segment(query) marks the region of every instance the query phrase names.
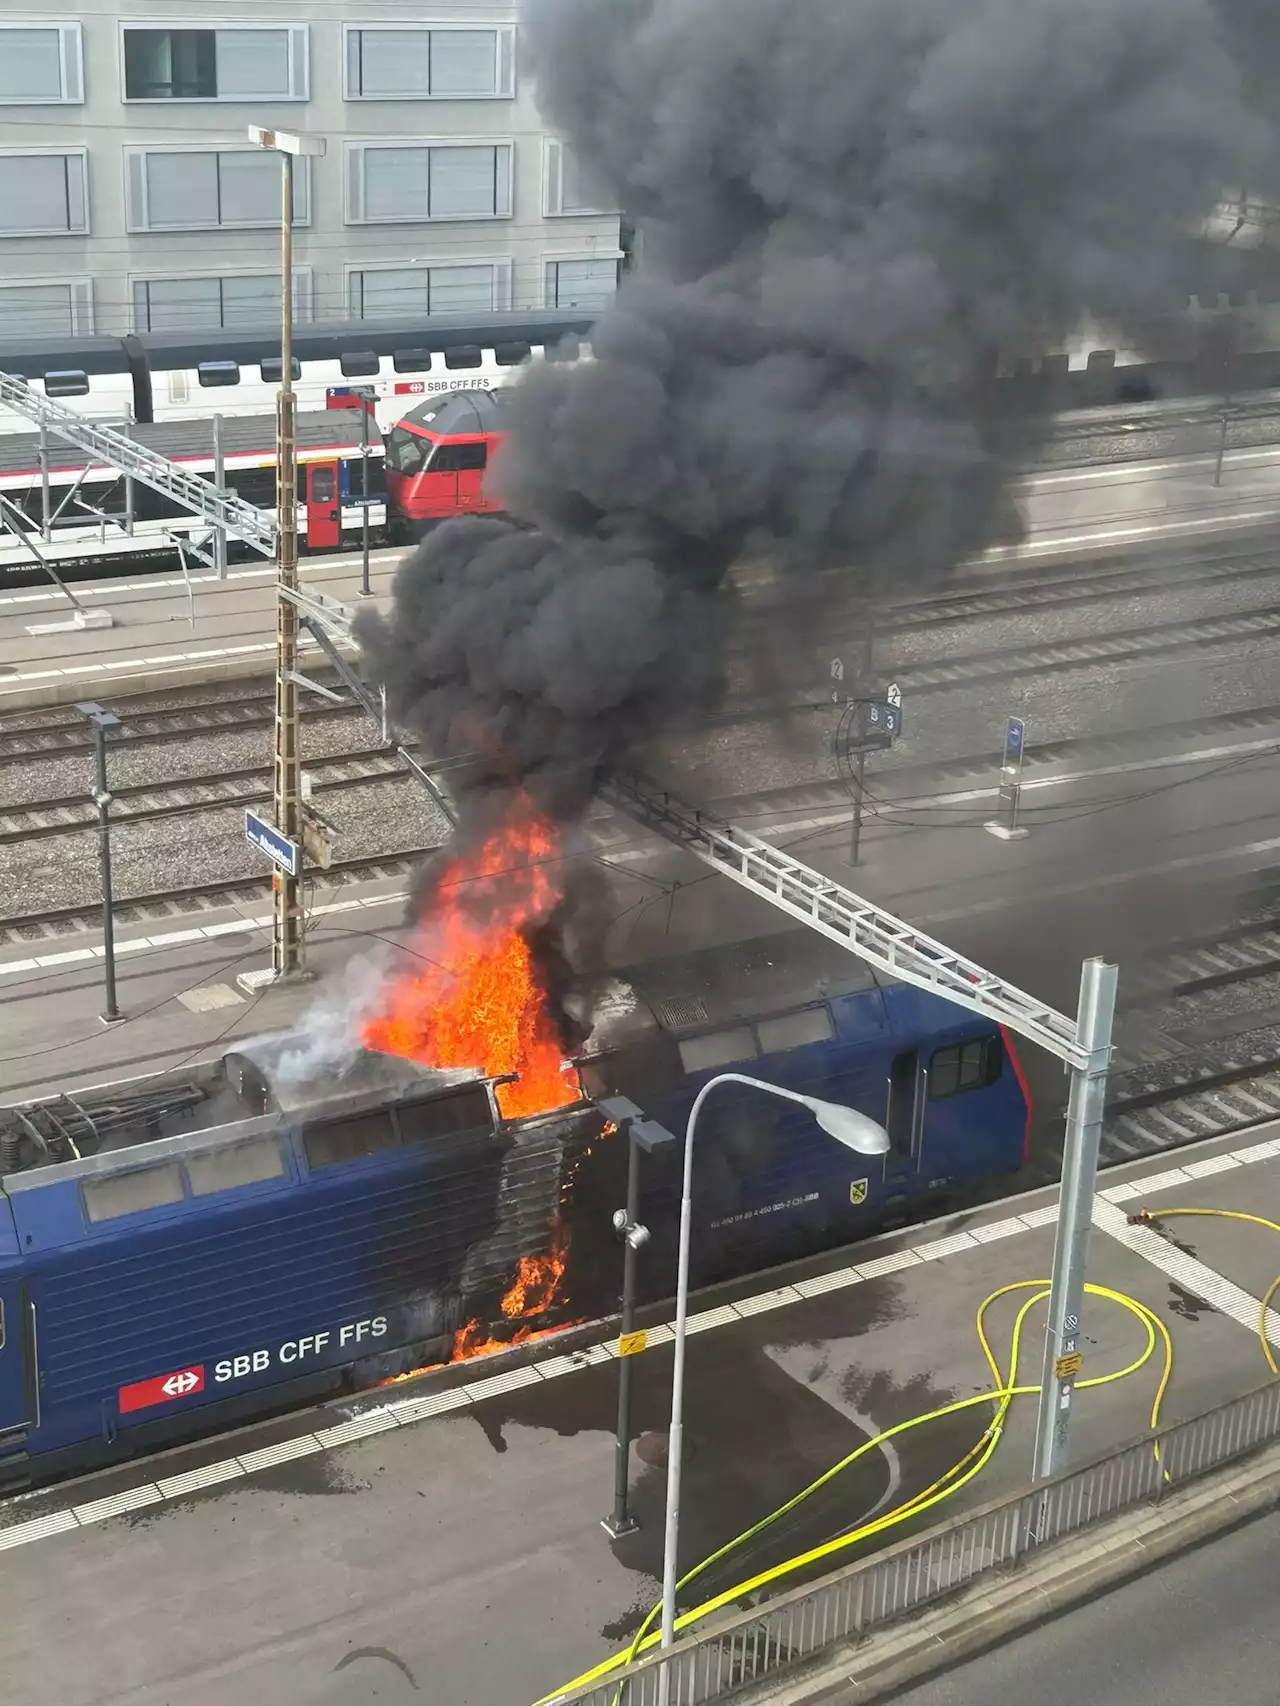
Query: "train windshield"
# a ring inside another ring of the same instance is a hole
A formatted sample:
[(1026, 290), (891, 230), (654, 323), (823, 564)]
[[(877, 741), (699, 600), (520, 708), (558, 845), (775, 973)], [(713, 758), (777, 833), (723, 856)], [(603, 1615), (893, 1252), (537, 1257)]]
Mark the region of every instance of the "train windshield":
[(412, 477), (421, 472), (434, 446), (434, 441), (398, 425), (384, 435), (386, 466), (389, 471)]

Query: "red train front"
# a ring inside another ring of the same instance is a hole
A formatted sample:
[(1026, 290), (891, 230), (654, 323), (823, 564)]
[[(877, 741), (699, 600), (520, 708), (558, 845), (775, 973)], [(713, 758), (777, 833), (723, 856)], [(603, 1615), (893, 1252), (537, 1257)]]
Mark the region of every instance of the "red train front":
[(422, 401), (385, 434), (387, 496), (400, 514), (411, 522), (424, 523), (468, 513), (492, 513), (500, 509), (499, 501), (485, 493), (486, 470), (505, 433), (502, 392), (466, 388)]

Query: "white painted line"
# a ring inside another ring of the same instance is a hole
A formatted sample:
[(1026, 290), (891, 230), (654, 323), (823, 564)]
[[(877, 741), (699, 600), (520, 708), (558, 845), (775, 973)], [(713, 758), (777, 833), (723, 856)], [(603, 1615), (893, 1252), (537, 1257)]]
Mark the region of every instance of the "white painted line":
[(244, 1472), (238, 1458), (231, 1458), (171, 1478), (158, 1480), (156, 1484), (165, 1500), (177, 1499), (219, 1483), (242, 1477)]
[(1246, 1165), (1266, 1159), (1271, 1159), (1280, 1153), (1280, 1140), (1268, 1140), (1234, 1152), (1238, 1161), (1242, 1164)]
[(739, 1318), (748, 1318), (798, 1301), (801, 1295), (794, 1286), (785, 1286), (775, 1290), (737, 1301), (733, 1306)]
[(687, 1334), (695, 1334), (709, 1329), (731, 1324), (739, 1319), (734, 1305), (723, 1305), (688, 1317), (686, 1323)]
[(196, 928), (151, 937), (149, 940), (152, 946), (157, 948), (192, 943), (203, 939), (203, 930)]
[(1234, 1154), (1227, 1152), (1217, 1156), (1190, 1163), (1183, 1169), (1187, 1176), (1194, 1179), (1208, 1176), (1232, 1169), (1241, 1164)]
[(919, 1264), (921, 1258), (913, 1249), (905, 1249), (870, 1261), (856, 1264), (858, 1274), (864, 1280), (880, 1277), (900, 1271), (905, 1268)]
[(1106, 1202), (1117, 1202), (1137, 1198), (1150, 1193), (1162, 1191), (1187, 1182), (1188, 1172), (1176, 1167), (1122, 1185), (1108, 1188), (1099, 1193)]
[(471, 1403), (469, 1391), (465, 1388), (456, 1388), (449, 1391), (417, 1399), (402, 1400), (388, 1406), (396, 1415), (401, 1425), (406, 1425), (465, 1407)]
[(272, 1468), (304, 1456), (316, 1453), (323, 1449), (319, 1440), (315, 1435), (307, 1434), (275, 1446), (263, 1448), (257, 1451), (241, 1454), (238, 1460), (246, 1475), (251, 1475), (261, 1470)]
[(62, 1533), (78, 1526), (73, 1511), (69, 1509), (38, 1518), (15, 1524), (0, 1530), (0, 1550), (4, 1550)]
[(1019, 1217), (1025, 1227), (1032, 1228), (1042, 1227), (1055, 1223), (1058, 1217), (1058, 1205), (1054, 1203), (1028, 1212)]
[(38, 956), (37, 963), (41, 968), (89, 960), (94, 958), (93, 951), (87, 947), (44, 956)]
[(157, 1485), (148, 1483), (118, 1494), (74, 1507), (72, 1512), (80, 1526), (86, 1526), (94, 1522), (108, 1519), (162, 1501), (164, 1496)]
[(996, 1241), (1015, 1234), (1026, 1229), (1022, 1220), (1017, 1216), (1006, 1218), (972, 1230), (972, 1238), (980, 1244)]
[(322, 1449), (330, 1449), (395, 1428), (400, 1425), (400, 1418), (388, 1407), (367, 1411), (347, 1422), (316, 1432), (315, 1437)]
[(976, 1247), (976, 1240), (968, 1232), (962, 1231), (951, 1236), (938, 1239), (915, 1247), (915, 1252), (921, 1260), (926, 1261), (937, 1259)]
[(526, 1365), (472, 1384), (469, 1392), (474, 1403), (487, 1397), (495, 1396), (539, 1382), (541, 1378), (536, 1365)]
[(810, 1298), (862, 1282), (863, 1275), (855, 1268), (851, 1266), (797, 1282), (794, 1289), (804, 1298)]
[(34, 959), (24, 959), (0, 964), (0, 975), (6, 975), (38, 969), (39, 963)]

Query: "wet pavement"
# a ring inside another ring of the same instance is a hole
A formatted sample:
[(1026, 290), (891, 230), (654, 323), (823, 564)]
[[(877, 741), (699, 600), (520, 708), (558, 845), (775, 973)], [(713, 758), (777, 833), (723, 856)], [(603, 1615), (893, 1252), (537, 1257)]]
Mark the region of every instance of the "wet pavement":
[[(1, 1670), (14, 1697), (55, 1706), (222, 1706), (238, 1696), (258, 1706), (350, 1706), (426, 1698), (453, 1706), (527, 1706), (625, 1642), (657, 1595), (671, 1361), (670, 1331), (659, 1322), (636, 1367), (631, 1497), (640, 1532), (612, 1543), (599, 1526), (611, 1503), (617, 1364), (603, 1326), (290, 1418), (11, 1501), (0, 1511)], [(876, 1432), (990, 1385), (973, 1326), (978, 1304), (995, 1289), (1048, 1274), (1053, 1193), (1037, 1193), (871, 1242), (696, 1298), (689, 1346), (681, 1565), (688, 1567), (766, 1515)], [(1127, 1225), (1137, 1205), (1239, 1208), (1280, 1219), (1280, 1145), (1261, 1132), (1180, 1152), (1176, 1173), (1156, 1161), (1108, 1175), (1096, 1207), (1090, 1278), (1144, 1301), (1171, 1332), (1175, 1364), (1163, 1417), (1172, 1422), (1264, 1383), (1267, 1372), (1256, 1330), (1257, 1301), (1280, 1269), (1280, 1236), (1226, 1219), (1171, 1220), (1170, 1236)], [(976, 1444), (990, 1413), (985, 1404), (898, 1436), (700, 1578), (698, 1601), (836, 1536), (920, 1491)], [(1076, 1461), (1143, 1432), (1161, 1371), (1154, 1359), (1133, 1376), (1077, 1394), (1071, 1453)], [(1017, 1398), (1000, 1446), (986, 1471), (921, 1525), (1021, 1484), (1027, 1476), (1036, 1399)], [(1143, 1349), (1146, 1330), (1119, 1305), (1092, 1298), (1082, 1319), (1086, 1377), (1124, 1367)], [(996, 1301), (987, 1324), (1002, 1360), (1022, 1292)], [(1029, 1316), (1020, 1380), (1037, 1381), (1040, 1310)]]

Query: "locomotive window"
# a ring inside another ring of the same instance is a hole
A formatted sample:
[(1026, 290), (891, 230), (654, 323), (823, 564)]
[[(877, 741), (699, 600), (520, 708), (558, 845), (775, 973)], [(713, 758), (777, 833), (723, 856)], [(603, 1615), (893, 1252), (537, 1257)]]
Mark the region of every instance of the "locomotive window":
[(1003, 1064), (1003, 1042), (998, 1034), (940, 1048), (933, 1053), (928, 1065), (929, 1100), (937, 1100), (975, 1089), (989, 1086), (1000, 1080)]
[(531, 346), (526, 342), (509, 342), (495, 345), (494, 355), (496, 364), (501, 366), (518, 365), (529, 358), (531, 354)]
[(393, 365), (396, 372), (413, 372), (430, 370), (432, 363), (432, 352), (428, 349), (414, 348), (395, 351), (393, 355)]
[(756, 1029), (761, 1053), (771, 1053), (818, 1042), (831, 1041), (834, 1034), (830, 1013), (824, 1005), (778, 1016), (758, 1023)]
[(384, 437), (385, 459), (387, 468), (403, 475), (414, 475), (421, 472), (433, 447), (433, 441), (400, 427), (394, 427)]
[(247, 1185), (284, 1177), (285, 1167), (279, 1146), (274, 1139), (262, 1139), (191, 1157), (187, 1163), (187, 1172), (193, 1197), (201, 1197)]
[(480, 346), (469, 345), (450, 348), (445, 351), (444, 358), (446, 369), (468, 369), (479, 368), (482, 364), (482, 352)]
[(176, 1162), (85, 1181), (83, 1188), (84, 1203), (89, 1222), (97, 1223), (181, 1202), (184, 1198), (182, 1170)]
[(313, 1170), (365, 1157), (396, 1145), (397, 1138), (388, 1112), (382, 1111), (318, 1125), (304, 1131), (303, 1141), (308, 1164)]
[(476, 1086), (460, 1093), (402, 1105), (395, 1110), (402, 1142), (423, 1142), (460, 1132), (492, 1129), (492, 1118), (487, 1094), (482, 1087)]
[(485, 469), (487, 462), (487, 442), (483, 441), (441, 444), (437, 449), (428, 471), (433, 473), (471, 471)]
[(85, 395), (90, 391), (89, 379), (85, 372), (76, 370), (61, 370), (44, 373), (44, 386), (46, 395), (53, 398), (59, 397)]
[[(263, 359), (260, 365), (260, 376), (264, 383), (279, 383), (282, 375), (282, 357), (269, 357)], [(301, 368), (299, 359), (295, 356), (291, 360), (292, 377), (296, 382), (301, 376)]]
[(343, 354), (340, 358), (340, 370), (343, 376), (349, 378), (378, 376), (380, 369), (379, 355), (372, 351), (356, 351)]
[(197, 368), (198, 380), (201, 387), (224, 387), (238, 385), (240, 378), (238, 362), (231, 360), (213, 360), (199, 363)]
[(678, 1044), (681, 1060), (686, 1073), (695, 1073), (741, 1061), (754, 1058), (757, 1052), (755, 1038), (751, 1028), (746, 1026), (685, 1039)]

